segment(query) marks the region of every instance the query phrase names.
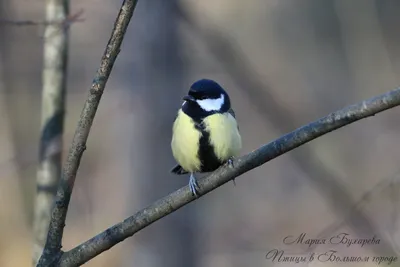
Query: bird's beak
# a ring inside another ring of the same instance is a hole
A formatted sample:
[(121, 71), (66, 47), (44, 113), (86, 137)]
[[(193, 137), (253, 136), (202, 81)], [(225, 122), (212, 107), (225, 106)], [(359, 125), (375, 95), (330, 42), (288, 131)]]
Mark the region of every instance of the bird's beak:
[(196, 99), (192, 96), (188, 95), (186, 96), (185, 97), (184, 95), (183, 100), (191, 102), (194, 102), (195, 100)]

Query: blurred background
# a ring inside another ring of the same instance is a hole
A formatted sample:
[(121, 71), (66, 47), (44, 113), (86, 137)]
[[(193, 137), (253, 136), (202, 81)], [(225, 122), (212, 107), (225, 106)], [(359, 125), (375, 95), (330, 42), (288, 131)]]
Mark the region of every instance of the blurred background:
[[(139, 1), (97, 113), (77, 177), (64, 232), (63, 249), (70, 249), (178, 188), (187, 185), (188, 177), (174, 176), (168, 172), (175, 163), (170, 150), (171, 126), (182, 97), (194, 81), (201, 78), (215, 79), (230, 93), (243, 139), (245, 154), (282, 135), (338, 109), (396, 88), (399, 84), (400, 64), (400, 2), (395, 0), (380, 1), (366, 0), (254, 0), (250, 1), (228, 0), (153, 0)], [(301, 256), (335, 250), (342, 256), (371, 256), (370, 263), (352, 263), (351, 266), (377, 266), (372, 261), (372, 256), (395, 256), (400, 254), (399, 188), (399, 109), (395, 108), (326, 135), (245, 174), (236, 180), (237, 187), (229, 183), (161, 220), (90, 261), (85, 266), (151, 267), (304, 266), (348, 266), (334, 262), (286, 263), (266, 259), (266, 254), (273, 249), (283, 249), (286, 255)], [(43, 26), (19, 26), (0, 24), (0, 266), (31, 266), (33, 208), (39, 148), (43, 49)], [(72, 23), (70, 36), (64, 141), (64, 161), (88, 91), (111, 32), (121, 1), (88, 0), (71, 2), (71, 14), (83, 9), (84, 22)], [(45, 0), (0, 1), (0, 19), (44, 21)], [(306, 238), (328, 238), (347, 232), (350, 238), (374, 238), (380, 240), (379, 245), (320, 245), (284, 244), (283, 239), (288, 236), (297, 237), (306, 232)]]

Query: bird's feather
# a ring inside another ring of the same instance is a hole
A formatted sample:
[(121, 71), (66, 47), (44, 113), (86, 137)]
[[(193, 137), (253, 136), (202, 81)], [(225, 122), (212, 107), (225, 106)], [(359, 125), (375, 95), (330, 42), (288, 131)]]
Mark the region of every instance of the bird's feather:
[(180, 110), (177, 118), (174, 123), (173, 128), (173, 135), (171, 143), (172, 152), (175, 159), (180, 166), (186, 171), (191, 172), (195, 172), (201, 169), (201, 162), (197, 154), (199, 143), (202, 133), (197, 129), (196, 122), (187, 115), (181, 110)]
[(234, 110), (231, 108), (227, 111), (236, 119)]
[[(236, 119), (235, 113), (233, 109), (231, 107), (228, 111), (233, 117), (234, 118)], [(239, 131), (239, 126), (237, 123), (237, 128)]]
[[(187, 155), (192, 155), (188, 152), (193, 151), (190, 145), (196, 139), (199, 147), (198, 156), (201, 163), (201, 168), (195, 170), (195, 172), (209, 172), (214, 170), (220, 166), (229, 156), (235, 156), (229, 152), (225, 155), (220, 154), (220, 158), (216, 155), (214, 150), (217, 146), (219, 151), (221, 151), (235, 143), (234, 152), (239, 148), (236, 148), (237, 144), (241, 147), (240, 133), (232, 140), (231, 135), (226, 136), (223, 134), (214, 135), (214, 144), (211, 144), (210, 131), (206, 126), (205, 121), (211, 122), (216, 128), (221, 127), (223, 119), (224, 117), (219, 114), (214, 114), (202, 119), (191, 119), (181, 110), (175, 118), (174, 124), (176, 123), (180, 113), (180, 118), (179, 122), (187, 122), (183, 118), (189, 119), (188, 123), (192, 123), (192, 127), (198, 131), (199, 137), (193, 135), (190, 127), (185, 127), (186, 131), (180, 132), (178, 129), (184, 125), (178, 127), (175, 125), (175, 134), (180, 134), (179, 140), (186, 138), (186, 145), (188, 147), (177, 149), (177, 145), (185, 144), (185, 143), (175, 143), (174, 149), (176, 154), (178, 150)], [(179, 164), (172, 168), (170, 172), (179, 175), (190, 173)], [(234, 122), (236, 117), (234, 111), (231, 107), (227, 112), (232, 116), (231, 118)], [(235, 123), (238, 131), (239, 129), (237, 123)], [(187, 139), (189, 134), (191, 138)], [(225, 131), (217, 131), (222, 133)], [(192, 165), (189, 169), (193, 167)]]
[(215, 114), (205, 118), (203, 121), (205, 127), (205, 131), (209, 133), (209, 143), (212, 149), (216, 156), (220, 161), (222, 163), (229, 159), (231, 157), (237, 156), (240, 151), (242, 145), (241, 142), (241, 137), (237, 125), (235, 118), (229, 112), (224, 114)]
[(187, 174), (189, 172), (185, 171), (179, 164), (177, 165), (173, 168), (172, 168), (170, 172), (174, 174), (179, 175)]

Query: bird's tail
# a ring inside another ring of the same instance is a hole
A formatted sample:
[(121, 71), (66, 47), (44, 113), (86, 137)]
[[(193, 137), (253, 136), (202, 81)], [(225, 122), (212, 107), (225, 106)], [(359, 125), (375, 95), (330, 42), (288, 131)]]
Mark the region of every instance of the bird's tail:
[(188, 172), (183, 169), (180, 165), (176, 165), (174, 168), (172, 168), (170, 172), (174, 174), (179, 175), (187, 174)]

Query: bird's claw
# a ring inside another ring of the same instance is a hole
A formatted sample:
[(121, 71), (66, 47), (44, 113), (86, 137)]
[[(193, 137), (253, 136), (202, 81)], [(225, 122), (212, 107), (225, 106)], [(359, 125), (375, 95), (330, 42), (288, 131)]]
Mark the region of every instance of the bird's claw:
[(234, 162), (233, 164), (234, 157), (230, 157), (227, 161), (227, 163), (230, 168), (234, 168)]
[(189, 182), (189, 186), (190, 190), (195, 197), (197, 198), (198, 196), (198, 192), (199, 186), (195, 177), (192, 173), (190, 176)]
[[(234, 157), (230, 157), (227, 161), (227, 164), (230, 168), (234, 168), (234, 162), (233, 164)], [(234, 185), (235, 187), (236, 185), (235, 179), (232, 180)]]

